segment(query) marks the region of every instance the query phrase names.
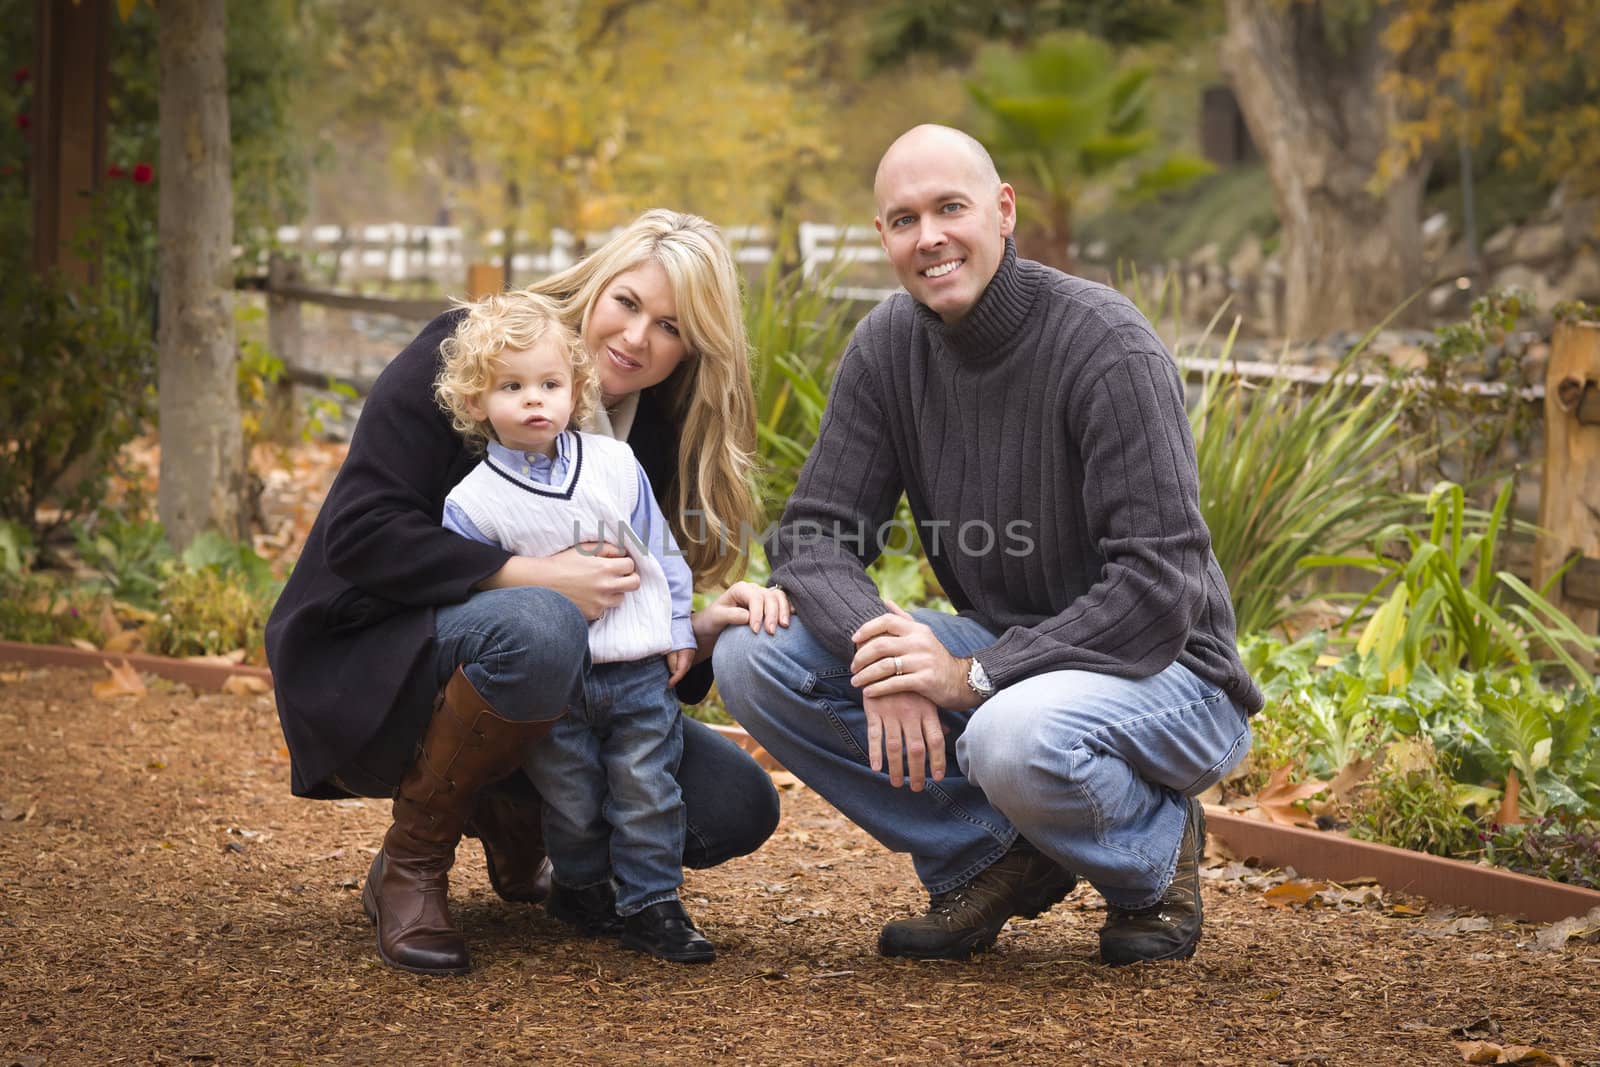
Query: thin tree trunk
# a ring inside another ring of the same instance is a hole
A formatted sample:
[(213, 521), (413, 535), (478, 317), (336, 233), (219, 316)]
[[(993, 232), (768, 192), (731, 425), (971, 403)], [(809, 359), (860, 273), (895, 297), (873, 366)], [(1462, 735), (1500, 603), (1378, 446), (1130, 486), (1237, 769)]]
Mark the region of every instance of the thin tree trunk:
[(1287, 333), (1300, 341), (1341, 330), (1368, 329), (1392, 314), (1421, 285), (1421, 199), (1429, 163), (1425, 156), (1397, 175), (1381, 190), (1373, 187), (1394, 107), (1377, 86), (1395, 62), (1379, 40), (1384, 18), (1382, 5), (1365, 25), (1348, 26), (1345, 42), (1329, 38), (1322, 4), (1304, 0), (1227, 0), (1228, 27), (1221, 53), (1252, 136), (1266, 162), (1282, 224)]
[(232, 288), (232, 221), (231, 156), (225, 58), (225, 5), (214, 0), (162, 0), (158, 19), (160, 180), (159, 413), (162, 444), (158, 509), (170, 543), (181, 549), (207, 528), (239, 540), (246, 534), (245, 469), (238, 398)]

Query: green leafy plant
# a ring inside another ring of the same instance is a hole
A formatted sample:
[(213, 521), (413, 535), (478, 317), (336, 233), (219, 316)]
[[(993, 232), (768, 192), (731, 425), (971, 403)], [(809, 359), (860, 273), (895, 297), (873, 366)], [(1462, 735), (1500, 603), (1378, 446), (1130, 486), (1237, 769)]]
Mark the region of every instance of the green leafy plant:
[(762, 468), (762, 499), (774, 519), (793, 490), (798, 473), (816, 439), (832, 373), (854, 327), (851, 303), (833, 298), (832, 293), (841, 276), (843, 265), (809, 276), (792, 266), (794, 237), (787, 231), (763, 273), (760, 285), (747, 294), (744, 304), (746, 332), (753, 356), (759, 454)]
[(1376, 764), (1371, 778), (1354, 799), (1350, 833), (1355, 837), (1443, 856), (1463, 855), (1478, 846), (1478, 827), (1464, 811), (1461, 794), (1448, 771), (1448, 758), (1435, 751), (1426, 738), (1398, 742), (1388, 747)]
[(1102, 40), (1077, 30), (1043, 34), (1022, 51), (995, 43), (979, 51), (967, 88), (974, 105), (978, 135), (1027, 203), (1021, 217), (1034, 220), (1042, 238), (1036, 257), (1055, 266), (1070, 267), (1075, 204), (1089, 184), (1118, 180), (1141, 194), (1174, 189), (1214, 169), (1204, 160), (1186, 153), (1160, 153), (1160, 133), (1149, 112), (1150, 67), (1120, 65), (1114, 50)]
[[(57, 278), (39, 276), (18, 262), (0, 263), (8, 280), (0, 299), (0, 422), (9, 446), (0, 451), (0, 516), (39, 532), (91, 510), (102, 499), (122, 446), (140, 432), (150, 414), (155, 352), (145, 324), (128, 325), (117, 308), (89, 302)], [(50, 516), (39, 514), (46, 502), (56, 505)], [(13, 259), (14, 251), (0, 250), (0, 260)]]
[[(1470, 521), (1462, 486), (1442, 481), (1427, 495), (1425, 511), (1432, 521), (1425, 536), (1404, 523), (1387, 526), (1375, 535), (1372, 556), (1310, 556), (1300, 562), (1305, 567), (1350, 566), (1378, 573), (1381, 579), (1360, 602), (1345, 629), (1364, 619), (1357, 649), (1374, 654), (1393, 687), (1399, 688), (1424, 661), (1438, 671), (1479, 670), (1511, 663), (1529, 664), (1546, 655), (1582, 685), (1592, 687), (1595, 681), (1568, 649), (1600, 651), (1596, 638), (1581, 631), (1542, 595), (1561, 576), (1556, 574), (1537, 592), (1508, 571), (1495, 569), (1497, 547), (1507, 524), (1513, 485), (1507, 480), (1481, 530)], [(1375, 602), (1378, 606), (1368, 617), (1362, 611)], [(1397, 544), (1402, 554), (1387, 554)]]
[(1241, 634), (1266, 631), (1285, 620), (1308, 591), (1302, 562), (1306, 556), (1331, 556), (1350, 551), (1414, 513), (1415, 503), (1392, 486), (1398, 458), (1419, 448), (1417, 438), (1399, 430), (1402, 402), (1393, 387), (1380, 383), (1369, 388), (1354, 372), (1361, 345), (1348, 354), (1326, 382), (1308, 388), (1283, 373), (1259, 384), (1230, 365), (1234, 334), (1229, 335), (1190, 415), (1199, 468), (1202, 513), (1211, 532), (1213, 549), (1230, 585)]
[(240, 649), (259, 655), (265, 622), (280, 589), (269, 564), (246, 545), (234, 543), (212, 531), (198, 536), (180, 558), (179, 563), (162, 587), (162, 608), (146, 630), (152, 649), (167, 656), (216, 655)]
[(1534, 823), (1497, 826), (1481, 833), (1483, 858), (1490, 863), (1516, 872), (1550, 879), (1591, 889), (1600, 889), (1600, 828), (1547, 818)]
[(131, 518), (110, 509), (102, 509), (89, 519), (75, 523), (73, 529), (77, 552), (84, 565), (99, 575), (108, 591), (116, 598), (144, 609), (154, 609), (159, 605), (162, 591), (173, 557), (160, 523), (152, 518)]

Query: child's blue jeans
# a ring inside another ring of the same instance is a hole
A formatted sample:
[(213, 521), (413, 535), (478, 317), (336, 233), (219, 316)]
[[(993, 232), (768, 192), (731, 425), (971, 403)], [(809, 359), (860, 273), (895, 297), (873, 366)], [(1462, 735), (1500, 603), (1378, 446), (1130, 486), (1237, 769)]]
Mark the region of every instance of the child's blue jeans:
[(669, 672), (663, 656), (645, 660), (593, 665), (584, 679), (582, 693), (525, 762), (524, 769), (545, 800), (545, 842), (558, 884), (582, 889), (615, 877), (617, 884), (617, 912), (625, 917), (658, 902), (675, 899), (682, 879), (685, 832), (684, 806), (676, 776), (683, 751), (683, 727), (679, 706), (668, 684)]

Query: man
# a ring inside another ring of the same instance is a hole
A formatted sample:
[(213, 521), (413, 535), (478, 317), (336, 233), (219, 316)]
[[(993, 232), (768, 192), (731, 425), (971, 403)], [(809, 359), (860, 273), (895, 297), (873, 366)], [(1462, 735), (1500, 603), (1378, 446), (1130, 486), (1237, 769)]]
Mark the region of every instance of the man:
[[(992, 944), (1009, 917), (1039, 915), (1086, 877), (1109, 903), (1099, 951), (1109, 965), (1192, 956), (1203, 927), (1198, 875), (1205, 830), (1196, 796), (1243, 757), (1262, 698), (1237, 656), (1231, 600), (1200, 513), (1194, 453), (1175, 364), (1142, 315), (1117, 292), (1017, 257), (1015, 196), (979, 143), (955, 129), (920, 125), (897, 139), (880, 162), (875, 185), (880, 238), (903, 288), (864, 318), (840, 362), (818, 441), (768, 548), (774, 579), (794, 601), (796, 621), (775, 636), (730, 630), (716, 650), (716, 674), (729, 711), (784, 765), (890, 849), (909, 852), (931, 899), (926, 915), (888, 923), (879, 936), (883, 955), (961, 959)], [(896, 538), (891, 517), (904, 491), (931, 565), (959, 614), (907, 613), (879, 597), (863, 568)]]

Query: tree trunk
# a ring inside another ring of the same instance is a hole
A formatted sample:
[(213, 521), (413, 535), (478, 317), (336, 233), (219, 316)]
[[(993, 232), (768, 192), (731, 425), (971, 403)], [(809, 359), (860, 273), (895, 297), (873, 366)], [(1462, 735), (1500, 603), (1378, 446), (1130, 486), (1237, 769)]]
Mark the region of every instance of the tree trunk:
[(211, 0), (162, 0), (158, 21), (160, 180), (159, 411), (162, 444), (158, 508), (169, 541), (180, 550), (207, 528), (239, 540), (247, 533), (246, 483), (238, 396), (232, 289), (232, 220), (231, 155), (225, 59), (225, 5)]
[[(1384, 23), (1383, 7), (1362, 25), (1346, 25), (1343, 42), (1330, 40), (1322, 3), (1302, 0), (1226, 0), (1228, 27), (1221, 53), (1252, 136), (1266, 163), (1282, 225), (1287, 333), (1301, 341), (1341, 330), (1368, 330), (1393, 313), (1421, 285), (1421, 198), (1429, 164), (1426, 156), (1394, 176), (1384, 189), (1374, 192), (1374, 178), (1394, 111), (1392, 101), (1377, 90), (1381, 80), (1396, 64), (1379, 39)], [(1399, 321), (1414, 321), (1415, 315), (1403, 313)]]

